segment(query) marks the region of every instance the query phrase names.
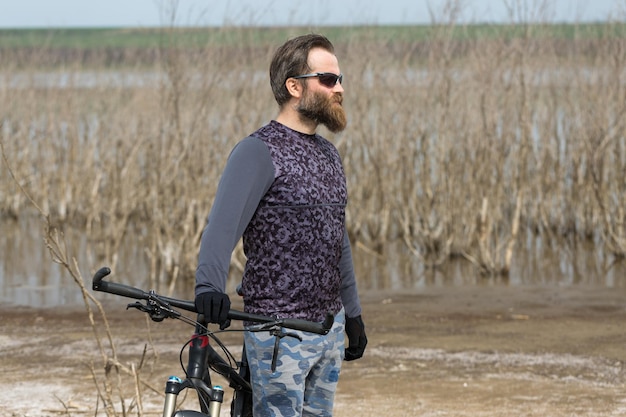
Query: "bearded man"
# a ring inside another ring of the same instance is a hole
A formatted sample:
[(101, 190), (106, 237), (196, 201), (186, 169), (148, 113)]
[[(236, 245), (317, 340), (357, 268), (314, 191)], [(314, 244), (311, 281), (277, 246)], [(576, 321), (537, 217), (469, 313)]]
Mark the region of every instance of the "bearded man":
[[(353, 360), (361, 357), (367, 344), (345, 220), (347, 197), (346, 180), (340, 156), (335, 146), (315, 132), (320, 124), (335, 132), (343, 131), (347, 123), (343, 106), (343, 79), (332, 43), (325, 36), (310, 34), (289, 40), (276, 50), (270, 66), (270, 83), (279, 108), (278, 116), (237, 144), (228, 158), (202, 238), (196, 275), (196, 308), (210, 322), (227, 326), (230, 299), (225, 290), (232, 251), (240, 238), (247, 258), (241, 288), (246, 312), (282, 318), (294, 318), (322, 322), (328, 312), (335, 314), (335, 323), (327, 336), (299, 332), (302, 342), (295, 338), (279, 338), (266, 333), (244, 332), (244, 340), (253, 390), (254, 416), (331, 416), (335, 391), (343, 359)], [(345, 333), (348, 337), (348, 348), (344, 347)]]

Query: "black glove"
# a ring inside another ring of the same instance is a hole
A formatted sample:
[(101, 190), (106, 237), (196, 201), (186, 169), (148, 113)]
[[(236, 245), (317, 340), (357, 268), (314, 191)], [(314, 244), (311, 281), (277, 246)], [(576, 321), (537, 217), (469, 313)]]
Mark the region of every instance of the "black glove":
[(220, 325), (220, 329), (223, 330), (230, 325), (230, 321), (228, 318), (228, 311), (229, 313), (231, 303), (228, 294), (217, 292), (203, 292), (205, 293), (198, 294), (195, 299), (195, 304), (197, 312), (203, 314), (207, 322), (212, 323), (216, 323)]
[(350, 361), (358, 359), (362, 357), (367, 343), (367, 338), (365, 332), (365, 327), (360, 315), (354, 318), (346, 317), (345, 330), (349, 340), (348, 347), (345, 351), (345, 360)]

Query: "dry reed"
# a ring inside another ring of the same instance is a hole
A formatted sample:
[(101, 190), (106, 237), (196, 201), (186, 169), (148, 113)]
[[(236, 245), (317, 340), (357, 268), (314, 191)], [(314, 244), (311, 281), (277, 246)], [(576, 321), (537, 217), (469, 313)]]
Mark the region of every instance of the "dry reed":
[[(345, 133), (328, 136), (336, 142), (344, 158), (350, 193), (348, 227), (355, 244), (384, 258), (387, 245), (401, 240), (424, 264), (435, 267), (462, 256), (487, 274), (507, 274), (518, 247), (538, 236), (557, 247), (568, 242), (591, 240), (619, 259), (626, 254), (626, 145), (624, 140), (626, 103), (626, 38), (607, 23), (605, 37), (579, 37), (567, 40), (549, 38), (540, 26), (522, 25), (526, 32), (515, 38), (460, 39), (452, 34), (453, 26), (443, 26), (427, 41), (397, 43), (371, 40), (365, 45), (357, 39), (336, 45), (345, 77), (346, 107), (351, 122)], [(234, 144), (277, 114), (266, 76), (272, 49), (242, 40), (240, 47), (191, 50), (179, 45), (145, 54), (158, 57), (154, 63), (114, 71), (86, 69), (82, 58), (57, 72), (25, 68), (23, 56), (19, 68), (5, 68), (0, 83), (1, 140), (18, 179), (56, 224), (85, 229), (95, 252), (93, 270), (104, 263), (114, 267), (126, 236), (132, 233), (144, 248), (154, 289), (171, 289), (181, 279), (192, 282), (199, 240), (225, 159)], [(22, 216), (27, 201), (4, 171), (0, 172), (0, 209), (4, 216)], [(240, 268), (242, 257), (239, 249), (232, 263)], [(92, 52), (94, 63), (106, 60)]]

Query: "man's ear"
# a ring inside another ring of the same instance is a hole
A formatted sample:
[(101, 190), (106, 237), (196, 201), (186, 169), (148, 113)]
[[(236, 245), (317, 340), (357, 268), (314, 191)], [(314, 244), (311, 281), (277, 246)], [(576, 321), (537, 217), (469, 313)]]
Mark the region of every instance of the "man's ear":
[(294, 78), (289, 78), (285, 81), (285, 85), (288, 91), (291, 95), (292, 97), (296, 98), (300, 98), (302, 94), (303, 88), (302, 84), (296, 79)]

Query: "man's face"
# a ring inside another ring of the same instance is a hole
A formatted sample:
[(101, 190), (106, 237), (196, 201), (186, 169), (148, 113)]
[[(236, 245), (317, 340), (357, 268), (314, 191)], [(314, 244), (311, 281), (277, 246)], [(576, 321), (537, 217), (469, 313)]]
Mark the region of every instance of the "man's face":
[[(303, 94), (297, 106), (297, 110), (302, 116), (319, 124), (323, 124), (332, 132), (340, 132), (347, 126), (347, 120), (345, 112), (342, 106), (343, 98), (343, 88), (340, 82), (332, 86), (323, 85), (317, 77), (305, 78)], [(322, 49), (317, 48), (310, 51), (309, 56), (309, 65), (312, 69), (311, 73), (327, 73), (340, 74), (340, 72), (337, 59), (334, 54)]]

